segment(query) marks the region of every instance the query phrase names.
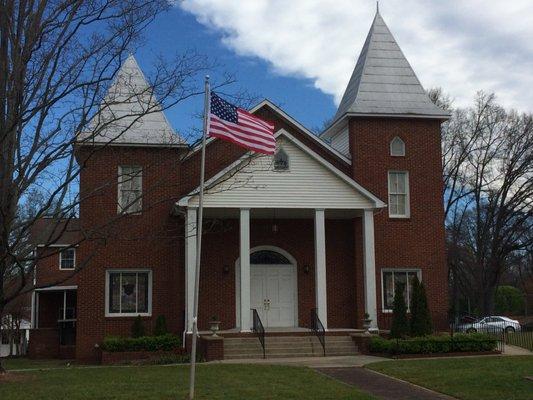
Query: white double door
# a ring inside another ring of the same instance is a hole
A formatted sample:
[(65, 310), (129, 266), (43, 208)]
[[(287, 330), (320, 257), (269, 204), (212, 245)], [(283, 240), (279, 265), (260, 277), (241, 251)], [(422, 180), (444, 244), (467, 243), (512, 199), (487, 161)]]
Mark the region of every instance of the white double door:
[(297, 315), (296, 308), (297, 294), (296, 269), (294, 265), (251, 265), (250, 286), (250, 294), (251, 308), (256, 309), (260, 317), (264, 327), (293, 327), (297, 326)]

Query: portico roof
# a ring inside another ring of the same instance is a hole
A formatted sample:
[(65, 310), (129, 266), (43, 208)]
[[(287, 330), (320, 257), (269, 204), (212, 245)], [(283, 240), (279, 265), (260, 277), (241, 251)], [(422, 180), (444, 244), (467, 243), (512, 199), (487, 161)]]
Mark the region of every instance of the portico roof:
[[(277, 144), (289, 155), (289, 171), (275, 171), (272, 167), (273, 156), (261, 156), (247, 153), (207, 181), (203, 205), (207, 208), (276, 208), (299, 209), (303, 208), (344, 209), (369, 209), (386, 207), (385, 203), (285, 130), (281, 128), (276, 134)], [(179, 207), (198, 207), (198, 187), (176, 202)]]

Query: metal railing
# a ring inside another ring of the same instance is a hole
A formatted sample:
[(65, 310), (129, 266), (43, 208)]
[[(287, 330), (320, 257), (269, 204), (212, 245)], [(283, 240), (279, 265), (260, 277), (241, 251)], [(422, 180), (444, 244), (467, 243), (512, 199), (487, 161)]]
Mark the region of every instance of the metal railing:
[(317, 309), (315, 308), (316, 309), (311, 309), (311, 328), (314, 332), (323, 348), (323, 355), (326, 356), (325, 343), (325, 330), (323, 325), (319, 318), (317, 313)]
[(256, 309), (252, 309), (253, 315), (253, 330), (258, 336), (258, 338), (262, 347), (263, 352), (263, 356), (264, 360), (266, 358), (265, 339), (265, 330), (261, 320), (258, 313)]

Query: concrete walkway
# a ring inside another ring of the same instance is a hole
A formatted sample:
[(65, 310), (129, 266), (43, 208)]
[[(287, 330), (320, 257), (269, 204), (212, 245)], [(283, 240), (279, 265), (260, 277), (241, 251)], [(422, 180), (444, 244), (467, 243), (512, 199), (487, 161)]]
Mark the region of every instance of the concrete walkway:
[(341, 368), (352, 367), (361, 367), (367, 364), (379, 361), (390, 360), (386, 358), (364, 355), (357, 355), (355, 356), (342, 356), (320, 357), (303, 357), (283, 358), (251, 359), (237, 359), (213, 361), (209, 362), (209, 364), (219, 363), (222, 364), (268, 364), (281, 365), (304, 366), (312, 368), (328, 368), (337, 367)]
[(520, 347), (506, 344), (504, 347), (504, 350), (502, 354), (506, 356), (520, 356), (527, 355), (532, 356), (533, 352), (532, 352), (527, 349)]
[(425, 388), (360, 367), (350, 367), (346, 368), (316, 368), (317, 371), (323, 374), (355, 387), (376, 397), (383, 400), (455, 400), (455, 398), (429, 390)]

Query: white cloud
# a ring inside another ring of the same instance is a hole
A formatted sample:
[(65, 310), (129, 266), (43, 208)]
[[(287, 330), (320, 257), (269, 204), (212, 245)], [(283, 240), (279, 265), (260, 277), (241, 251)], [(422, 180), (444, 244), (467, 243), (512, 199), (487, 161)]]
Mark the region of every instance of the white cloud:
[[(469, 105), (477, 89), (496, 93), (502, 104), (524, 111), (533, 111), (533, 3), (529, 0), (515, 0), (511, 2), (496, 0), (445, 1), (401, 0), (381, 1), (381, 13), (426, 89), (439, 86), (453, 97), (458, 105)], [(183, 0), (180, 7), (196, 16), (200, 23), (219, 32), (223, 43), (239, 55), (258, 57), (268, 62), (276, 73), (311, 79), (317, 89), (333, 96), (335, 103), (339, 102), (369, 29), (375, 10), (375, 3), (371, 1), (337, 0)]]

